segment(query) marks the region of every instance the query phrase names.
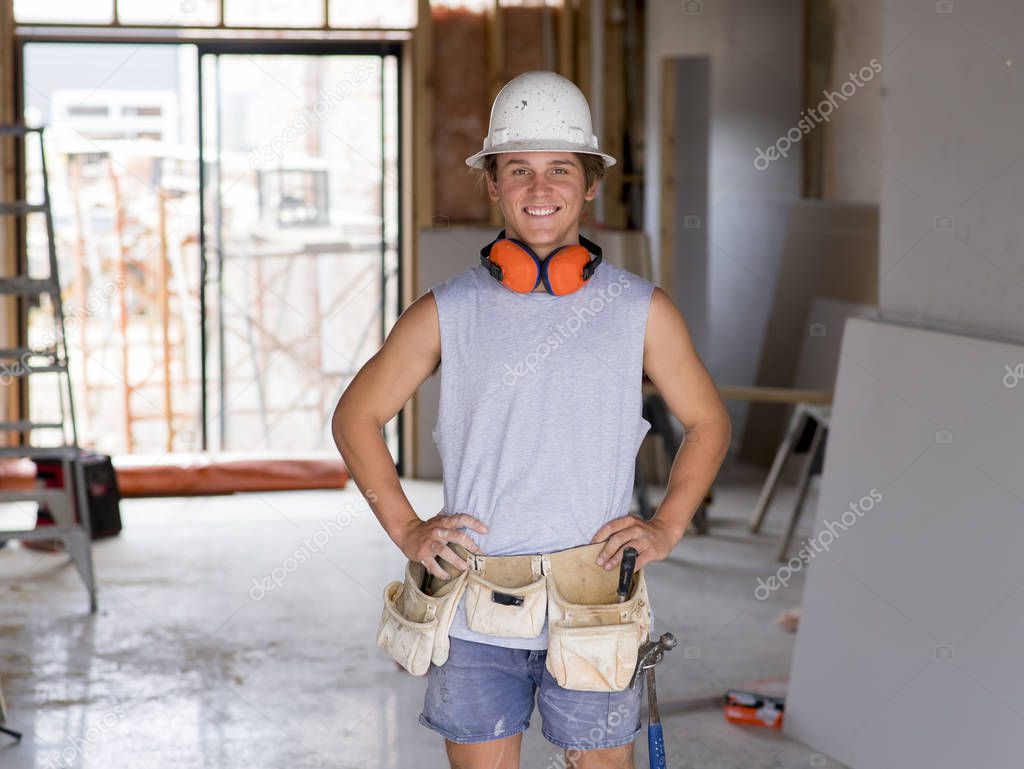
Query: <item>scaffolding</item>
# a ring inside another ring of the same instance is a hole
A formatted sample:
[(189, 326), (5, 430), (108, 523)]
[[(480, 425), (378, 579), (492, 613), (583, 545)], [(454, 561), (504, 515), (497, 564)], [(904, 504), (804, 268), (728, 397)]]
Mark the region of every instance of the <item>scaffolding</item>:
[[(198, 161), (195, 152), (171, 143), (151, 140), (65, 141), (49, 150), (57, 178), (57, 226), (75, 381), (80, 404), (83, 444), (112, 453), (193, 451), (201, 448), (201, 377)], [(260, 226), (235, 226), (231, 199), (225, 199), (207, 290), (211, 358), (217, 361), (205, 393), (211, 404), (212, 449), (262, 449), (328, 448), (325, 415), (360, 365), (380, 342), (383, 289), (397, 269), (396, 253), (381, 275), (379, 220), (327, 227), (326, 166), (322, 160), (309, 159), (273, 169), (248, 170), (245, 157), (218, 157), (249, 197), (260, 201)], [(29, 232), (30, 261), (39, 237)], [(30, 322), (29, 336), (45, 330)], [(34, 408), (47, 408), (30, 394)]]

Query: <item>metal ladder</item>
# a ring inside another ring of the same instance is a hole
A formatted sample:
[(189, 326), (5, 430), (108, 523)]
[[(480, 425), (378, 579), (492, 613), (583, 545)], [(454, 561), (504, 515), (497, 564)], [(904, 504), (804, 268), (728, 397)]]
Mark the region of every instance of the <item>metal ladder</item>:
[[(63, 488), (0, 491), (0, 503), (34, 502), (47, 505), (55, 524), (27, 530), (0, 530), (0, 539), (57, 541), (62, 549), (66, 548), (89, 594), (90, 612), (97, 610), (96, 585), (92, 561), (90, 524), (84, 470), (78, 438), (68, 362), (68, 352), (42, 128), (12, 124), (0, 126), (0, 137), (13, 137), (24, 142), (30, 134), (37, 133), (41, 161), (43, 202), (35, 204), (22, 200), (0, 202), (0, 217), (25, 217), (32, 214), (44, 214), (48, 243), (49, 276), (44, 277), (0, 276), (0, 296), (12, 296), (22, 300), (19, 304), (20, 325), (27, 341), (29, 299), (49, 296), (54, 326), (52, 343), (42, 348), (18, 347), (0, 350), (0, 374), (6, 382), (40, 375), (56, 376), (57, 381), (60, 420), (55, 422), (34, 422), (29, 419), (0, 422), (0, 434), (17, 434), (21, 445), (0, 445), (0, 457), (60, 460), (62, 468)], [(32, 434), (37, 431), (60, 432), (60, 441), (58, 445), (42, 446), (33, 443)], [(76, 507), (80, 514), (76, 522)]]

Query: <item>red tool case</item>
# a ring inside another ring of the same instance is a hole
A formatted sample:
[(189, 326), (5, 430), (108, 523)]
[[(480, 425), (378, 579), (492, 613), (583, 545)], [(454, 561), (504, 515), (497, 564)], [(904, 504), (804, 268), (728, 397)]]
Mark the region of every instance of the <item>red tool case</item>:
[[(82, 462), (85, 481), (89, 519), (93, 539), (116, 536), (122, 528), (119, 504), (121, 499), (116, 474), (109, 456), (92, 452), (82, 452), (78, 461)], [(64, 465), (60, 459), (38, 458), (33, 460), (37, 471), (37, 481), (43, 488), (64, 488)], [(37, 527), (54, 524), (51, 512), (45, 503), (40, 503), (37, 515)], [(75, 507), (76, 521), (81, 519), (81, 512), (78, 508), (78, 499), (75, 495)]]

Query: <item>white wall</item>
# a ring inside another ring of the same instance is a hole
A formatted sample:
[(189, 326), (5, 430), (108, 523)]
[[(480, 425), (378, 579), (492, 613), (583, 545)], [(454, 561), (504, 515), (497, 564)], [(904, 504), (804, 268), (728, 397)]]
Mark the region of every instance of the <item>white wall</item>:
[(1024, 336), (1024, 145), (1024, 15), (1019, 0), (955, 0), (950, 13), (937, 12), (933, 0), (906, 0), (887, 10), (884, 32), (886, 55), (882, 76), (884, 85), (880, 266), (880, 306), (894, 318), (950, 323), (977, 330)]
[(948, 769), (1020, 766), (1024, 745), (1019, 694), (1024, 684), (1019, 642), (1024, 635), (1024, 472), (1024, 346), (1005, 341), (1024, 338), (1024, 144), (1024, 12), (1018, 0), (905, 0), (885, 4), (882, 115), (880, 302), (883, 322), (848, 320), (843, 341), (815, 535), (873, 487), (883, 500), (840, 536), (829, 552), (810, 560), (787, 701), (786, 732), (855, 769)]
[[(764, 172), (754, 169), (756, 147), (766, 148), (796, 124), (800, 116), (802, 81), (802, 3), (798, 0), (776, 0), (771, 3), (735, 0), (702, 0), (699, 13), (690, 13), (684, 0), (652, 0), (646, 9), (646, 199), (645, 226), (655, 255), (659, 254), (661, 74), (664, 57), (710, 56), (711, 133), (709, 167), (709, 216), (706, 225), (709, 239), (708, 302), (708, 349), (699, 351), (716, 382), (748, 385), (754, 381), (783, 244), (789, 204), (800, 195), (801, 174), (798, 143), (789, 158), (772, 162)], [(734, 435), (741, 436), (745, 408), (729, 403), (734, 421)]]

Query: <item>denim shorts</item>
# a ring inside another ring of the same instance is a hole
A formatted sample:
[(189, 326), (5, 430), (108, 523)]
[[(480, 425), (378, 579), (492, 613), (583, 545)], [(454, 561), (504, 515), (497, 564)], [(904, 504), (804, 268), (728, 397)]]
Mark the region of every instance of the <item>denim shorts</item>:
[(641, 729), (640, 708), (644, 677), (640, 676), (633, 687), (620, 692), (575, 691), (560, 687), (545, 667), (547, 651), (509, 648), (451, 637), (450, 655), (443, 666), (429, 665), (424, 706), (418, 721), (456, 743), (476, 743), (499, 739), (525, 731), (529, 726), (536, 691), (544, 738), (566, 750), (586, 750), (620, 746), (633, 741)]

